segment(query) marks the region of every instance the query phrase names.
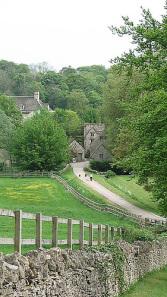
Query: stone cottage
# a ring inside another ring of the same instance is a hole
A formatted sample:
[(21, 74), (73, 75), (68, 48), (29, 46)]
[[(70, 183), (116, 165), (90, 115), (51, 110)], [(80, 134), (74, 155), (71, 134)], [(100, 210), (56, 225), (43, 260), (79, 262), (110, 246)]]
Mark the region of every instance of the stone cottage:
[(34, 95), (32, 96), (10, 96), (10, 98), (14, 100), (16, 104), (16, 105), (21, 112), (23, 116), (24, 119), (31, 117), (37, 112), (42, 109), (46, 109), (50, 111), (52, 111), (51, 110), (48, 104), (41, 101), (39, 97), (39, 92), (34, 92)]
[(105, 125), (103, 124), (86, 123), (84, 126), (84, 143), (85, 153), (88, 158), (95, 160), (111, 160), (111, 156), (107, 150), (106, 147), (105, 127)]
[(75, 140), (73, 140), (70, 144), (69, 146), (70, 152), (72, 158), (76, 158), (74, 159), (78, 162), (84, 161), (85, 151), (83, 147)]

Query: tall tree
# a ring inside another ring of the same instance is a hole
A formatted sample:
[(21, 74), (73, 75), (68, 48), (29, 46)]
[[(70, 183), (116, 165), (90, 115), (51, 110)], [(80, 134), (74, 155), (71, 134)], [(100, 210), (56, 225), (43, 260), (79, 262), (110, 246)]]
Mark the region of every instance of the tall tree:
[(84, 117), (84, 113), (86, 112), (88, 105), (88, 100), (84, 92), (78, 89), (74, 90), (73, 89), (67, 97), (67, 107), (72, 110), (77, 112), (81, 117), (82, 118)]
[(68, 150), (67, 139), (63, 130), (52, 117), (51, 113), (43, 111), (37, 114), (32, 118), (23, 122), (23, 125), (16, 130), (13, 140), (12, 153), (16, 161), (18, 166), (23, 169), (34, 170), (54, 170), (58, 168), (62, 163), (67, 161), (68, 157)]
[(21, 113), (18, 109), (14, 101), (10, 98), (4, 95), (0, 95), (0, 109), (10, 118), (12, 123), (17, 126), (18, 125), (21, 123), (22, 117)]
[(15, 127), (10, 118), (0, 109), (0, 149), (10, 150), (11, 145), (11, 141), (14, 131)]
[[(112, 84), (109, 92), (112, 99), (112, 103), (107, 102), (108, 107), (106, 110), (109, 119), (109, 114), (114, 114), (112, 123), (108, 123), (109, 129), (115, 127), (116, 131), (115, 135), (116, 141), (116, 145), (113, 151), (115, 157), (120, 159), (127, 164), (132, 167), (139, 176), (141, 181), (149, 183), (151, 185), (154, 195), (162, 207), (164, 213), (167, 213), (167, 192), (166, 188), (167, 182), (167, 163), (165, 158), (166, 154), (167, 132), (167, 108), (166, 104), (167, 100), (167, 44), (167, 15), (163, 16), (161, 21), (158, 21), (153, 18), (149, 10), (142, 9), (142, 20), (136, 25), (127, 18), (124, 18), (124, 25), (119, 28), (111, 27), (112, 32), (118, 34), (119, 36), (130, 35), (133, 42), (136, 46), (133, 51), (116, 58), (113, 61), (121, 71), (126, 71), (127, 77), (122, 73), (119, 80), (115, 83), (118, 87), (112, 89)], [(139, 79), (138, 83), (134, 84), (137, 72)], [(112, 94), (113, 89), (116, 93)]]
[(79, 117), (77, 113), (71, 110), (65, 110), (58, 108), (56, 108), (54, 113), (53, 114), (53, 118), (62, 126), (66, 133), (68, 137), (73, 137), (77, 136), (80, 130), (81, 126), (81, 122)]

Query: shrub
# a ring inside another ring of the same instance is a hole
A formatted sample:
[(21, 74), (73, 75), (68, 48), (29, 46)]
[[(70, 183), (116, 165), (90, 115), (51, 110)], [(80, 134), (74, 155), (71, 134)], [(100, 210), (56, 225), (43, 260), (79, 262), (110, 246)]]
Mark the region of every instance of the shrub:
[(111, 171), (113, 170), (109, 170), (105, 173), (105, 177), (108, 178), (112, 177), (116, 175), (115, 172)]
[(4, 165), (3, 161), (1, 164), (0, 162), (0, 171), (3, 171)]
[(116, 174), (117, 175), (126, 175), (131, 173), (131, 170), (130, 169), (126, 169), (117, 164), (112, 164), (111, 161), (99, 161), (91, 160), (90, 163), (90, 168), (94, 170), (97, 170), (99, 172), (106, 172), (110, 170)]
[(84, 171), (93, 173), (98, 174), (98, 172), (97, 171), (92, 169), (88, 167), (84, 167)]
[(90, 164), (91, 169), (96, 170), (101, 172), (105, 172), (111, 169), (111, 165), (110, 161), (98, 161), (92, 160), (91, 159)]

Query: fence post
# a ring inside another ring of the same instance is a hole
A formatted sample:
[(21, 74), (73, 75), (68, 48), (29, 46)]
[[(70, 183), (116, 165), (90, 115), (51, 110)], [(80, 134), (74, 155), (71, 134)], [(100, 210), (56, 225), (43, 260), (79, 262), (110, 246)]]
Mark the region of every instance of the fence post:
[(111, 227), (111, 240), (114, 240), (115, 234), (115, 228), (113, 227)]
[(149, 218), (145, 218), (145, 226), (147, 227), (150, 223), (150, 222)]
[(120, 227), (116, 230), (118, 230), (118, 233), (119, 239), (122, 239), (122, 228)]
[(42, 247), (42, 215), (41, 213), (37, 213), (36, 216), (36, 247), (37, 249)]
[(124, 228), (122, 228), (122, 239), (125, 240), (126, 236), (126, 229)]
[(84, 221), (82, 220), (80, 220), (80, 236), (79, 241), (80, 245), (80, 249), (82, 249), (84, 245)]
[(69, 249), (72, 249), (72, 219), (69, 218), (67, 224), (68, 224), (67, 237), (67, 244)]
[(98, 245), (101, 245), (102, 239), (102, 226), (100, 223), (98, 226)]
[(93, 224), (91, 223), (89, 223), (89, 246), (92, 246), (93, 244)]
[(56, 216), (52, 217), (52, 247), (57, 247), (58, 245), (58, 217), (54, 217)]
[(14, 246), (15, 251), (16, 251), (21, 254), (21, 249), (22, 233), (22, 211), (20, 210), (18, 210), (14, 212), (15, 214), (15, 231)]
[(106, 245), (109, 241), (109, 225), (105, 225), (105, 243)]

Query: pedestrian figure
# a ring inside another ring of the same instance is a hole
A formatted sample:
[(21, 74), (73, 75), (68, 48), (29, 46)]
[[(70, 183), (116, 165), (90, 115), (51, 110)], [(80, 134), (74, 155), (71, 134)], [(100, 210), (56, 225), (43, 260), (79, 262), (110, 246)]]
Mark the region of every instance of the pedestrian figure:
[(87, 174), (85, 172), (85, 177), (87, 177)]
[(91, 173), (90, 177), (90, 181), (92, 181), (93, 177)]
[(81, 177), (80, 173), (79, 176), (80, 177)]

